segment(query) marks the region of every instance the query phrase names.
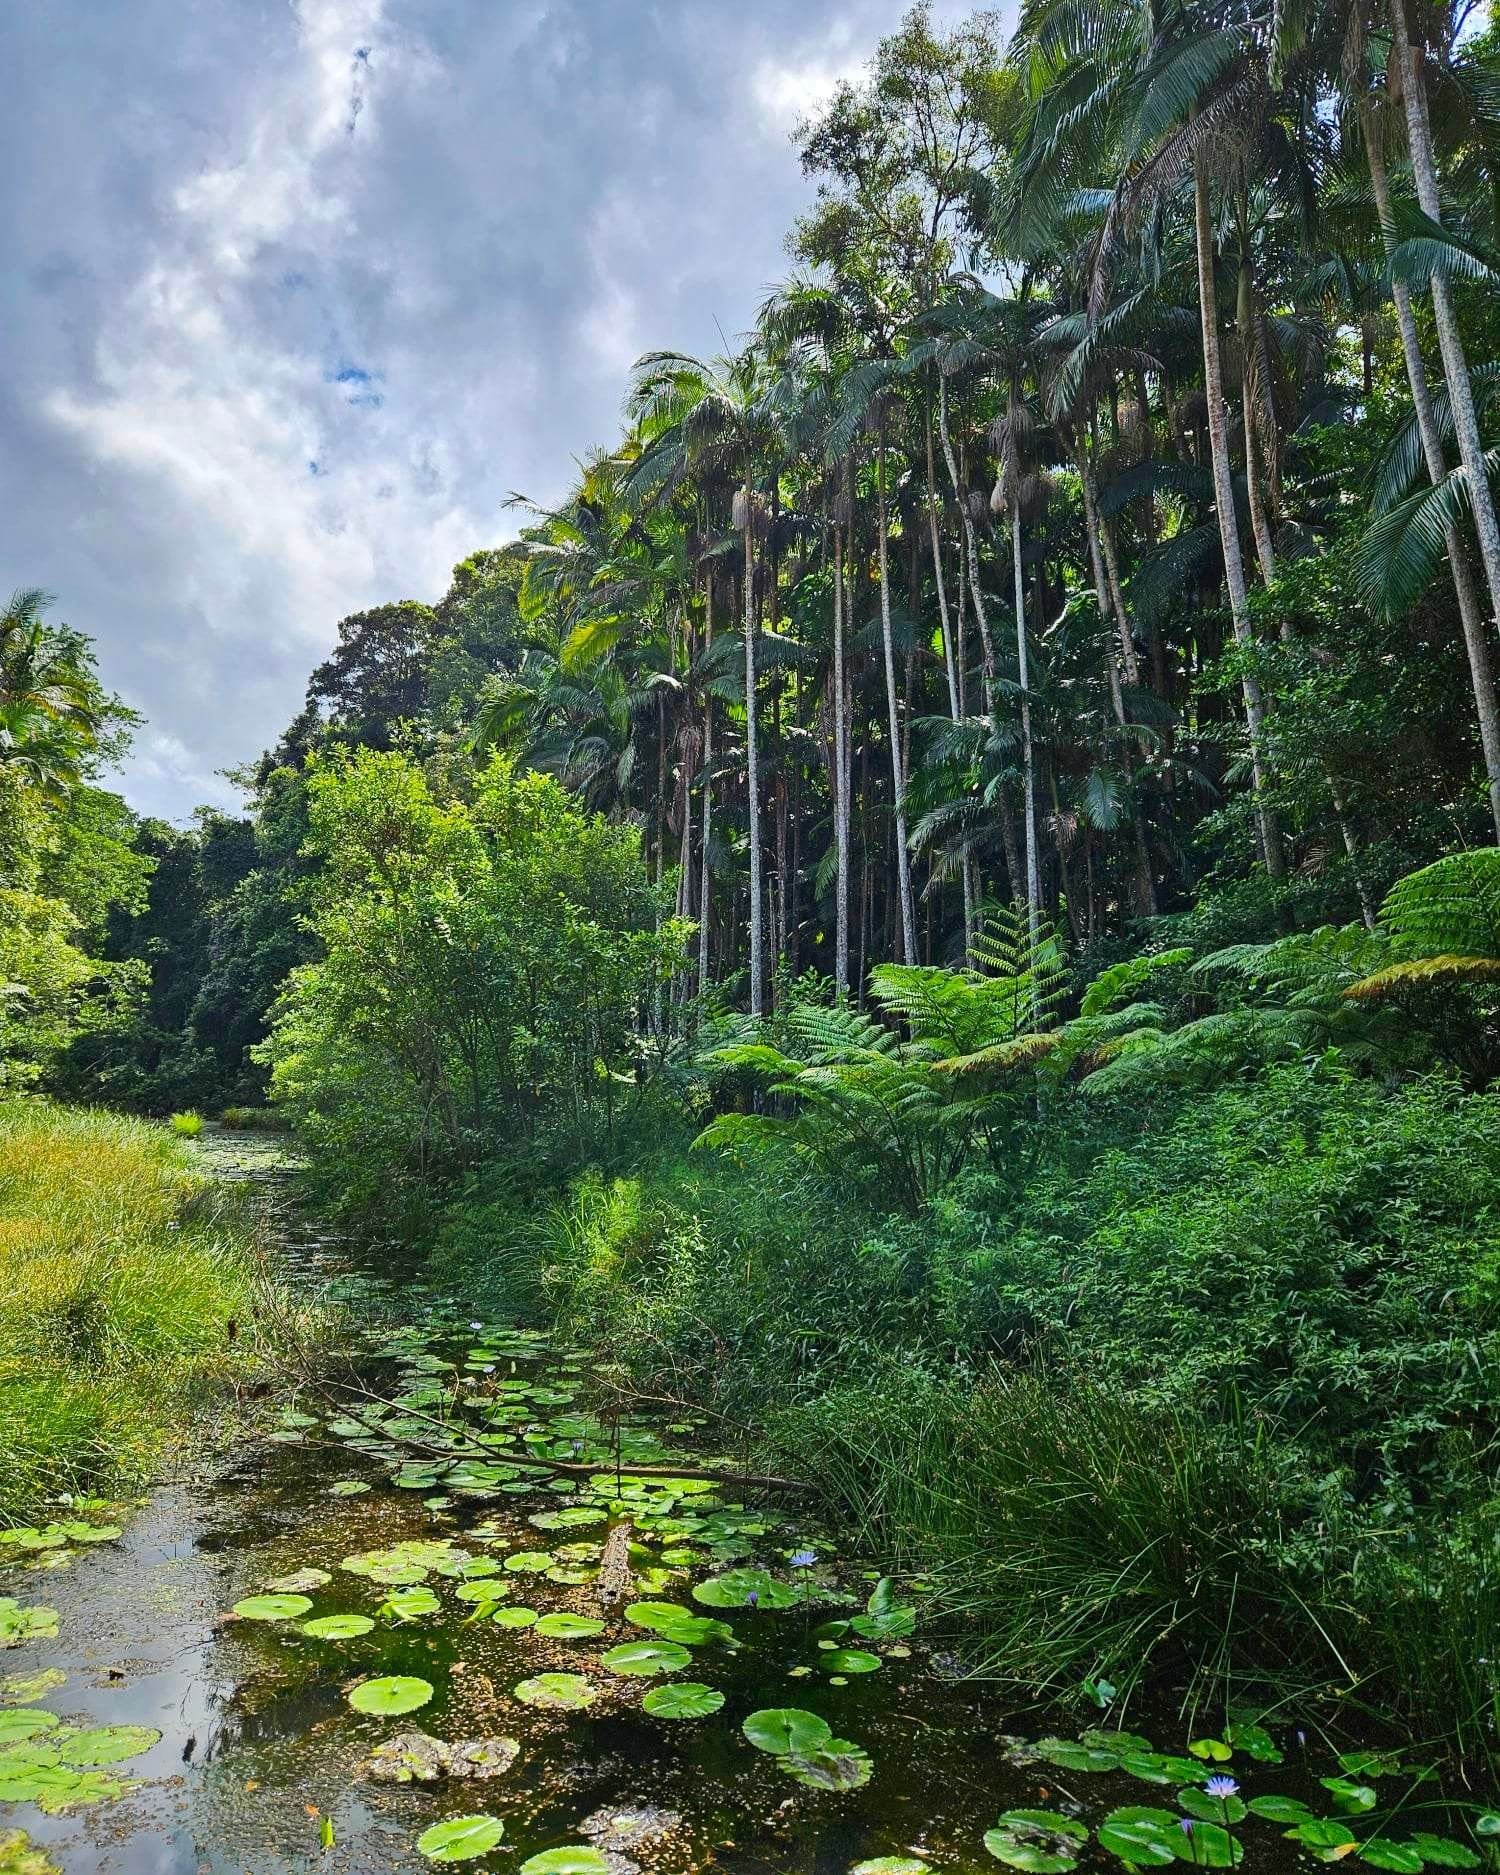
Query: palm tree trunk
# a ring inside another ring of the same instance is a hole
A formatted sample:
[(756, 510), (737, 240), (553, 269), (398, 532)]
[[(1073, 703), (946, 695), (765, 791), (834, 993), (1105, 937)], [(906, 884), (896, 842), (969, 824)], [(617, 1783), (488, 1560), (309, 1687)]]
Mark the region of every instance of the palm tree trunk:
[(927, 502), (931, 550), (939, 609), (945, 668), (952, 720), (960, 721), (960, 708), (954, 646), (951, 632), (942, 559), (936, 486), (932, 419), (930, 401), (926, 410), (925, 433), (927, 468)]
[[(1500, 719), (1487, 629), (1467, 552), (1456, 527), (1445, 528), (1446, 551), (1457, 600), (1469, 664), (1494, 825), (1500, 841)], [(1404, 281), (1392, 278), (1391, 288), (1417, 423), (1430, 480), (1435, 485), (1445, 477), (1447, 469), (1408, 287)], [(1395, 249), (1395, 231), (1388, 173), (1377, 124), (1367, 98), (1362, 112), (1367, 160), (1387, 254)]]
[(1040, 941), (1041, 886), (1036, 821), (1036, 783), (1032, 728), (1022, 551), (1022, 532), (1019, 502), (1013, 498), (1010, 503), (1018, 668), (1021, 714), (1024, 801), (1024, 834), (1028, 928), (1031, 952), (1034, 956)]
[[(1443, 273), (1433, 272), (1429, 285), (1461, 462), (1465, 469), (1481, 552), (1490, 591), (1492, 615), (1500, 615), (1500, 529), (1484, 463), (1484, 454), (1463, 343), (1449, 281)], [(1390, 0), (1390, 11), (1418, 203), (1431, 222), (1442, 223), (1437, 171), (1427, 112), (1424, 48), (1410, 43), (1403, 0)]]
[[(705, 688), (704, 711), (703, 761), (704, 774), (701, 843), (701, 875), (699, 899), (699, 919), (698, 993), (701, 997), (709, 984), (711, 908), (710, 845), (713, 799), (713, 699), (711, 691)], [(713, 642), (715, 581), (712, 573), (708, 577), (705, 599), (705, 657)]]
[(749, 857), (750, 1012), (753, 1017), (764, 1016), (764, 929), (757, 719), (754, 523), (754, 493), (748, 475), (745, 484), (743, 637), (745, 662), (746, 740)]
[[(1254, 636), (1249, 617), (1244, 569), (1234, 503), (1228, 446), (1214, 270), (1215, 265), (1206, 156), (1201, 146), (1194, 153), (1195, 225), (1208, 429), (1216, 504), (1233, 628), (1237, 643), (1248, 653), (1253, 649)], [(1264, 697), (1256, 674), (1247, 668), (1242, 681), (1250, 745), (1253, 785), (1264, 861), (1270, 878), (1279, 881), (1286, 878), (1287, 865), (1278, 816), (1266, 797)]]
[(849, 992), (850, 779), (848, 702), (845, 675), (845, 603), (843, 529), (834, 527), (834, 649), (833, 653), (834, 761), (833, 790), (836, 850), (836, 906), (835, 985), (837, 1000), (844, 1003)]
[(911, 964), (918, 962), (905, 807), (905, 776), (896, 677), (889, 585), (888, 546), (889, 522), (885, 481), (886, 451), (883, 433), (878, 441), (878, 558), (884, 660), (889, 716), (898, 894), (904, 962)]
[(1258, 429), (1251, 358), (1257, 344), (1257, 317), (1252, 266), (1249, 254), (1242, 249), (1237, 284), (1236, 319), (1241, 351), (1241, 398), (1248, 502), (1251, 524), (1263, 581), (1268, 587), (1275, 575), (1275, 556), (1258, 451)]
[(949, 430), (946, 381), (940, 374), (939, 427), (947, 468), (960, 513), (964, 532), (969, 574), (969, 585), (981, 642), (987, 706), (997, 736), (999, 727), (994, 698), (995, 663), (993, 646), (981, 587), (977, 537), (972, 518), (966, 506)]

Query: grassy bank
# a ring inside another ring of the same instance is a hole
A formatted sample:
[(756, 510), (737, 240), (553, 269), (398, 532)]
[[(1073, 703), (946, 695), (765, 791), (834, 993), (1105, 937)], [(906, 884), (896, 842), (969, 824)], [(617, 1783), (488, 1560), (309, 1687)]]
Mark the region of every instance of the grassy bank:
[(0, 1103), (0, 1517), (25, 1518), (62, 1492), (125, 1490), (146, 1480), (201, 1405), (259, 1370), (269, 1354), (258, 1305), (262, 1279), (243, 1201), (195, 1176), (186, 1150), (162, 1127), (97, 1112), (63, 1110), (35, 1100)]
[(1117, 1711), (1170, 1691), (1203, 1718), (1239, 1700), (1346, 1731), (1383, 1727), (1494, 1763), (1498, 1696), (1488, 1637), (1499, 1631), (1500, 1102), (1433, 1080), (1395, 1089), (1301, 1065), (1164, 1106), (1054, 1125), (1044, 1152), (1001, 1174), (966, 1175), (916, 1218), (902, 1218), (774, 1149), (746, 1161), (666, 1144), (637, 1170), (586, 1172), (550, 1205), (477, 1190), (450, 1213), (437, 1262), (498, 1302), (547, 1310), (609, 1353), (641, 1389), (708, 1403), (821, 1490), (880, 1554), (938, 1572), (956, 1643), (972, 1667), (1020, 1696), (1092, 1702), (1107, 1685)]

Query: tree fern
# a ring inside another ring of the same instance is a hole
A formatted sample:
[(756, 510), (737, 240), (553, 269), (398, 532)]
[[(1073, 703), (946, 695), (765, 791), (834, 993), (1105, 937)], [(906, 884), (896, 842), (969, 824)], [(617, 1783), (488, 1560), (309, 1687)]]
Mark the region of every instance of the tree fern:
[(1485, 848), (1449, 856), (1398, 881), (1386, 898), (1381, 919), (1400, 960), (1353, 983), (1345, 993), (1350, 999), (1376, 1001), (1403, 987), (1500, 980), (1500, 848)]

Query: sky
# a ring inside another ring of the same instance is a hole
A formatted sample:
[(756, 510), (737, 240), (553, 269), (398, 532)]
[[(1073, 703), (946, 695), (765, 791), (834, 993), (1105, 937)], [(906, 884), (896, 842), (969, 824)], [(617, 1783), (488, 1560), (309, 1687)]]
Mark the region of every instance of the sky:
[[(52, 615), (95, 637), (104, 680), (147, 718), (118, 784), (138, 810), (182, 821), (198, 803), (236, 804), (239, 795), (216, 771), (253, 759), (292, 717), (343, 615), (387, 600), (440, 598), (453, 563), (516, 532), (512, 490), (545, 502), (564, 493), (578, 457), (616, 438), (629, 366), (646, 349), (721, 350), (787, 270), (784, 235), (810, 194), (791, 145), (792, 128), (898, 24), (905, 0), (33, 0), (0, 10), (0, 69), (8, 73), (0, 161), (0, 587), (42, 586), (57, 596)], [(968, 10), (938, 4), (939, 25)]]

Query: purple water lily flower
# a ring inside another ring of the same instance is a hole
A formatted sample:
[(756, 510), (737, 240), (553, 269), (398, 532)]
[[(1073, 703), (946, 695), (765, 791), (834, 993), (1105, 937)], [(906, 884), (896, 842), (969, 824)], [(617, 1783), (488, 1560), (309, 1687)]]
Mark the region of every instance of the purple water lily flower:
[(817, 1557), (814, 1551), (807, 1549), (802, 1549), (793, 1553), (789, 1559), (790, 1566), (797, 1569), (809, 1568), (817, 1562)]
[(758, 1591), (752, 1590), (748, 1592), (746, 1599), (746, 1605), (753, 1608), (758, 1606), (760, 1597)]
[(1205, 1793), (1217, 1799), (1224, 1800), (1236, 1796), (1239, 1789), (1237, 1782), (1233, 1777), (1223, 1774), (1215, 1774), (1207, 1779), (1204, 1785)]
[(1194, 1829), (1194, 1822), (1192, 1818), (1182, 1817), (1178, 1819), (1180, 1829), (1181, 1829), (1185, 1835), (1192, 1836)]

